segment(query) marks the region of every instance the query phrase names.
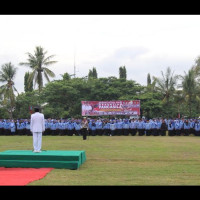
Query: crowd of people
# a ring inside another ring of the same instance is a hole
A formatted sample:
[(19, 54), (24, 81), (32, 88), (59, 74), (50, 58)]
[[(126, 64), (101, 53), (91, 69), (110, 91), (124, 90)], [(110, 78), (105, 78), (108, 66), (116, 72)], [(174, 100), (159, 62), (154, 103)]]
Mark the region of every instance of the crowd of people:
[[(84, 128), (84, 132), (87, 127), (87, 135), (96, 136), (100, 136), (104, 135), (109, 136), (118, 136), (122, 135), (126, 136), (130, 135), (135, 136), (135, 135), (144, 136), (144, 135), (149, 136), (182, 136), (180, 135), (187, 136), (191, 135), (200, 136), (200, 119), (163, 119), (159, 118), (149, 119), (150, 120), (145, 119), (113, 118), (109, 119), (100, 117), (98, 118), (87, 118), (88, 126)], [(43, 135), (51, 135), (53, 136), (58, 135), (65, 136), (63, 135), (72, 136), (79, 136), (83, 135), (83, 130), (82, 123), (83, 119), (45, 119), (45, 130)], [(9, 120), (11, 119), (0, 119), (0, 135), (27, 135), (31, 136), (32, 134), (30, 131), (30, 119)]]

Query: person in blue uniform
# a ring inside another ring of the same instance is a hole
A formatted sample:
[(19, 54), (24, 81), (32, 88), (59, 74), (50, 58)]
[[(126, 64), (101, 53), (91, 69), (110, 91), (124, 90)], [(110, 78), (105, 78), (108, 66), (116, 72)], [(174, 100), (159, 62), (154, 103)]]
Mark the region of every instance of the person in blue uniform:
[(175, 136), (174, 128), (174, 124), (172, 120), (169, 120), (168, 125), (168, 136)]
[(151, 136), (152, 134), (152, 127), (153, 123), (150, 121), (148, 119), (144, 125), (145, 127), (146, 136)]
[(190, 123), (189, 135), (192, 134), (196, 133), (195, 132), (194, 126), (195, 120), (194, 119), (190, 119), (189, 123)]
[(51, 123), (51, 118), (49, 118), (46, 123), (47, 123), (47, 126), (45, 128), (45, 132), (48, 134), (46, 135), (51, 135), (51, 127), (52, 121)]
[(194, 131), (195, 129), (194, 135), (196, 136), (200, 136), (200, 122), (197, 120), (195, 120), (194, 125)]
[(161, 128), (162, 120), (161, 119), (157, 119), (156, 121), (157, 125), (156, 123), (157, 133), (156, 137), (157, 136), (161, 135)]
[(5, 120), (4, 127), (5, 135), (10, 135), (10, 124), (9, 120)]
[(26, 135), (26, 125), (25, 120), (22, 120), (21, 124), (22, 130), (22, 135)]
[(117, 127), (116, 122), (115, 120), (111, 120), (110, 125), (110, 136), (115, 136), (116, 135), (116, 131)]
[(14, 120), (11, 120), (10, 125), (10, 130), (11, 134), (9, 135), (15, 135), (16, 128), (15, 125)]
[(180, 125), (180, 135), (184, 135), (184, 121), (186, 121), (182, 118), (179, 123)]
[(64, 120), (58, 120), (57, 122), (57, 126), (56, 135), (63, 135), (64, 129)]
[(22, 134), (21, 131), (22, 133), (21, 121), (22, 120), (18, 120), (17, 123), (17, 135), (22, 135)]
[(190, 126), (190, 124), (188, 120), (185, 120), (183, 127), (184, 129), (184, 136), (189, 136)]
[(3, 126), (3, 122), (4, 121), (0, 120), (0, 135), (4, 135), (3, 130), (4, 132)]
[(155, 119), (154, 119), (150, 121), (151, 125), (151, 135), (156, 136), (158, 131), (157, 130), (157, 123)]
[(68, 123), (68, 127), (67, 125), (68, 129), (68, 136), (72, 136), (73, 134), (74, 126), (72, 120), (70, 119)]
[(109, 136), (110, 134), (110, 122), (107, 118), (107, 120), (105, 120), (103, 128), (104, 128), (104, 135)]
[(103, 124), (101, 120), (99, 119), (98, 119), (95, 124), (96, 124), (96, 134), (100, 136), (104, 135), (103, 134)]
[(32, 136), (30, 129), (30, 119), (28, 119), (25, 124), (26, 134), (28, 136)]
[(129, 134), (129, 129), (130, 127), (128, 119), (125, 119), (122, 125), (123, 131), (123, 135), (128, 136)]
[(53, 120), (52, 118), (51, 122), (51, 126), (50, 127), (51, 131), (51, 135), (55, 135), (56, 133), (56, 120)]
[(96, 132), (97, 128), (96, 130), (97, 123), (93, 118), (91, 121), (91, 127), (90, 125), (91, 129), (91, 134), (92, 136), (96, 136), (97, 134), (97, 130)]
[(130, 126), (130, 132), (132, 136), (135, 136), (137, 132), (137, 121), (133, 119), (131, 119)]
[(144, 121), (140, 119), (139, 120), (137, 124), (138, 134), (140, 136), (146, 135), (145, 134), (145, 128)]
[(45, 131), (43, 132), (43, 136), (46, 135), (48, 135), (48, 130), (47, 132), (48, 126), (48, 120), (45, 120)]
[(180, 136), (181, 134), (181, 125), (179, 120), (177, 120), (179, 119), (175, 120), (174, 124), (175, 134), (176, 136)]
[(81, 125), (80, 120), (76, 119), (78, 120), (75, 120), (74, 124), (75, 134), (77, 136), (81, 136)]
[(117, 124), (116, 129), (116, 135), (120, 136), (123, 135), (123, 123), (122, 119), (120, 119), (116, 121), (116, 126)]

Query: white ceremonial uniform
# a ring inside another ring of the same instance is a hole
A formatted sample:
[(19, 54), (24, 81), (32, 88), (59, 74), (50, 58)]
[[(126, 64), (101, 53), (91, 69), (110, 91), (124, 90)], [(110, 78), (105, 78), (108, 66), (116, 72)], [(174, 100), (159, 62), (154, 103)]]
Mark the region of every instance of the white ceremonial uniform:
[(35, 112), (35, 113), (31, 115), (30, 129), (33, 135), (33, 144), (34, 152), (39, 152), (41, 151), (42, 141), (42, 132), (46, 131), (45, 130), (45, 125), (44, 114), (37, 112)]

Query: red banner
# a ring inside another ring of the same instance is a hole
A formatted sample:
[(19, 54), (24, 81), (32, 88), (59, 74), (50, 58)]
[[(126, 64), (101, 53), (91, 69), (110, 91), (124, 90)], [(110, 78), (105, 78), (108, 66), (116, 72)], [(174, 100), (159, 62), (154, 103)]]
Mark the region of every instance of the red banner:
[(82, 107), (82, 116), (91, 116), (110, 115), (140, 115), (140, 100), (119, 100), (115, 101), (81, 101)]

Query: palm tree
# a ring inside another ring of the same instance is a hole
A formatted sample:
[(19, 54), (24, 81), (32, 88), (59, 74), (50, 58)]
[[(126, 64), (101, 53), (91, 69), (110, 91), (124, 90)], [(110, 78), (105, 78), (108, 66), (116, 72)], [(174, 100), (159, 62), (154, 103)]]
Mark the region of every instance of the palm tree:
[(196, 101), (198, 89), (198, 85), (196, 80), (195, 77), (196, 79), (196, 74), (194, 70), (193, 69), (193, 68), (189, 70), (187, 74), (186, 71), (184, 76), (180, 76), (182, 80), (182, 84), (181, 87), (182, 87), (185, 100), (187, 102), (189, 109), (189, 114), (190, 116), (188, 117), (191, 117), (191, 114), (192, 104), (195, 99)]
[(155, 92), (156, 90), (156, 80), (155, 76), (152, 83), (151, 81), (151, 77), (149, 72), (147, 75), (147, 83), (146, 90), (149, 92)]
[(43, 80), (42, 71), (43, 73), (45, 78), (49, 83), (50, 81), (49, 77), (55, 77), (55, 76), (54, 72), (49, 69), (48, 70), (48, 66), (53, 64), (57, 62), (58, 61), (51, 61), (51, 57), (52, 58), (55, 56), (53, 55), (46, 57), (47, 51), (44, 51), (43, 47), (37, 46), (33, 55), (30, 53), (26, 53), (28, 54), (28, 58), (27, 62), (22, 62), (18, 64), (23, 65), (30, 67), (32, 70), (31, 75), (30, 73), (29, 81), (27, 82), (32, 83), (34, 80), (34, 87), (37, 83), (39, 91), (39, 93), (40, 93), (43, 87)]
[(195, 60), (195, 64), (196, 65), (192, 66), (192, 70), (194, 70), (196, 76), (199, 76), (200, 74), (200, 56), (198, 56)]
[(161, 72), (162, 76), (162, 78), (153, 77), (153, 79), (156, 83), (157, 86), (157, 90), (163, 94), (163, 102), (167, 104), (169, 103), (169, 100), (171, 96), (173, 96), (177, 82), (179, 76), (178, 75), (174, 75), (174, 72), (172, 72), (170, 67), (167, 67), (165, 75), (162, 70)]
[(15, 108), (15, 96), (14, 91), (16, 91), (18, 93), (17, 89), (14, 86), (14, 81), (13, 81), (16, 75), (17, 68), (15, 68), (10, 62), (3, 65), (2, 65), (0, 73), (0, 82), (5, 83), (5, 84), (0, 87), (1, 91), (0, 94), (3, 96), (4, 102), (7, 106), (7, 109), (10, 114), (10, 118), (13, 118), (13, 116), (12, 114)]
[(173, 102), (174, 100), (175, 105), (177, 108), (178, 119), (179, 117), (180, 119), (180, 115), (181, 107), (185, 102), (185, 98), (182, 90), (176, 90), (173, 97)]

